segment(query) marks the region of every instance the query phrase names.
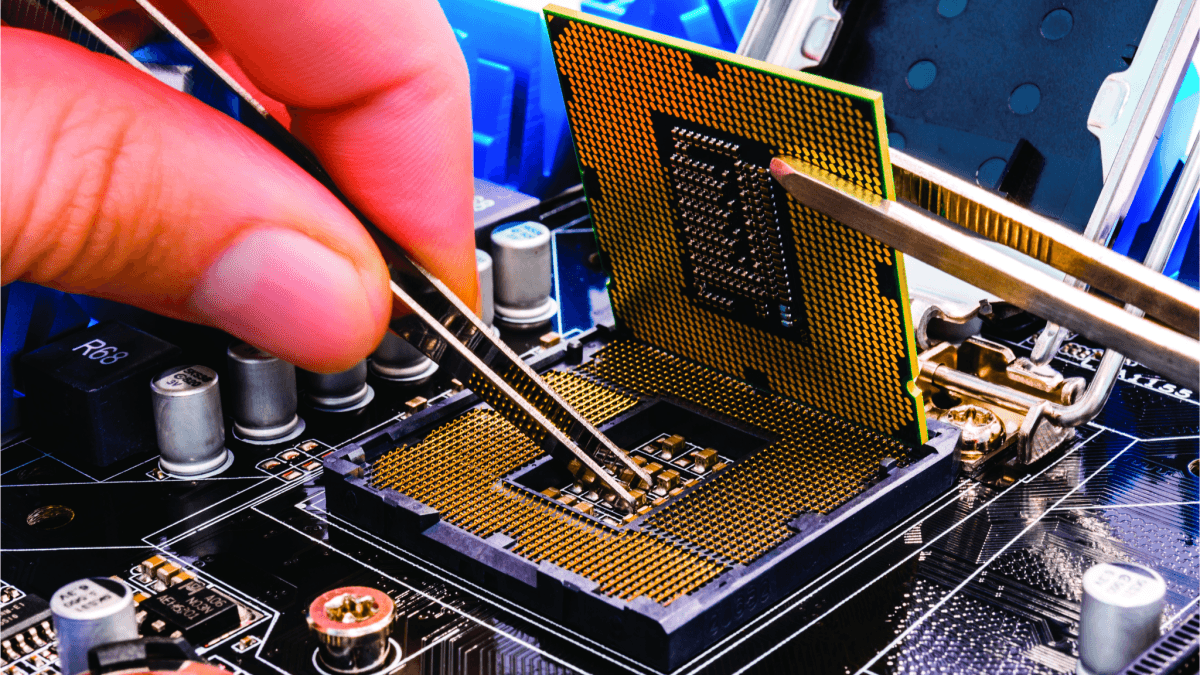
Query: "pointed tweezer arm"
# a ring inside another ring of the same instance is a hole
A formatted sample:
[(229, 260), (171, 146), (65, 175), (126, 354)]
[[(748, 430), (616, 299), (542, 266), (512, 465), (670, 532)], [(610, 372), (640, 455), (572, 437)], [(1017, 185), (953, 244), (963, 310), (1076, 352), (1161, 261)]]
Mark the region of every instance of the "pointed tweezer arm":
[(1085, 237), (1049, 219), (1032, 212), (996, 194), (901, 152), (890, 151), (898, 199), (928, 211), (985, 238), (1023, 253), (1140, 309), (1153, 318), (1194, 339), (1200, 339), (1200, 292)]
[[(772, 175), (802, 204), (894, 248), (998, 296), (1038, 316), (1059, 323), (1096, 342), (1124, 353), (1182, 386), (1200, 390), (1200, 342), (1163, 325), (1128, 314), (1121, 308), (1021, 263), (955, 227), (916, 208), (882, 198), (794, 158), (774, 158), (771, 164)], [(1182, 296), (1164, 301), (1155, 306), (1189, 305), (1186, 293), (1173, 294)], [(1161, 286), (1140, 284), (1141, 292), (1165, 293)], [(1104, 258), (1091, 257), (1093, 264), (1104, 265)], [(1108, 268), (1111, 275), (1118, 278), (1121, 271)], [(1059, 237), (1056, 243), (1060, 245), (1070, 237)], [(1117, 296), (1122, 300), (1131, 302), (1133, 298)]]

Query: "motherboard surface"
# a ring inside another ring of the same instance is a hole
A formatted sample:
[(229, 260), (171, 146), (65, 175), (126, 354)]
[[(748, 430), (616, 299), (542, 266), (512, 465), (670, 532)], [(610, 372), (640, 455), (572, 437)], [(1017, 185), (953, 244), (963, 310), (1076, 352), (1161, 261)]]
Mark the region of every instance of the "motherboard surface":
[[(781, 599), (751, 608), (750, 619), (670, 673), (775, 673), (1027, 672), (1050, 675), (1074, 671), (1081, 572), (1097, 562), (1128, 561), (1151, 565), (1169, 581), (1164, 628), (1178, 627), (1196, 614), (1200, 583), (1196, 528), (1200, 518), (1199, 478), (1189, 470), (1200, 436), (1196, 393), (1170, 391), (1148, 371), (1130, 364), (1101, 417), (1080, 429), (1075, 441), (1030, 470), (957, 479), (949, 489)], [(8, 443), (0, 453), (0, 535), (3, 539), (1, 601), (6, 611), (35, 606), (26, 596), (47, 598), (59, 586), (81, 576), (120, 576), (148, 597), (160, 593), (142, 565), (157, 556), (244, 608), (236, 628), (199, 645), (203, 656), (235, 673), (313, 673), (315, 645), (304, 623), (303, 609), (312, 598), (331, 587), (358, 583), (382, 589), (397, 600), (396, 640), (404, 653), (393, 673), (663, 673), (565, 624), (564, 618), (536, 614), (501, 596), (498, 580), (458, 565), (417, 555), (375, 530), (363, 528), (330, 511), (322, 459), (410, 419), (397, 395), (380, 390), (380, 407), (351, 422), (304, 411), (311, 433), (286, 447), (262, 448), (234, 444), (235, 465), (217, 480), (156, 479), (153, 458), (136, 458), (105, 469), (62, 462), (30, 439)], [(55, 673), (54, 640), (47, 634), (44, 645), (3, 657), (5, 673)], [(1055, 364), (1071, 375), (1087, 375), (1097, 362), (1095, 345), (1071, 341)], [(990, 336), (1025, 354), (1032, 340)], [(444, 382), (431, 384), (427, 399), (453, 390)]]
[[(250, 445), (226, 431), (233, 464), (218, 477), (182, 480), (163, 473), (151, 451), (97, 467), (38, 436), (8, 436), (0, 450), (0, 672), (6, 675), (58, 674), (58, 643), (45, 600), (63, 585), (85, 576), (116, 577), (135, 590), (142, 635), (184, 636), (204, 659), (233, 673), (329, 675), (304, 617), (311, 601), (334, 587), (364, 586), (386, 594), (396, 607), (388, 660), (370, 675), (621, 673), (652, 675), (771, 673), (1072, 673), (1077, 665), (1082, 573), (1099, 562), (1138, 562), (1158, 570), (1167, 581), (1163, 644), (1129, 673), (1195, 672), (1200, 606), (1200, 398), (1128, 362), (1103, 413), (1048, 456), (1025, 468), (997, 460), (971, 476), (955, 472), (955, 431), (926, 420), (910, 386), (916, 361), (899, 256), (796, 204), (759, 171), (773, 153), (785, 151), (882, 196), (892, 196), (879, 95), (554, 10), (547, 19), (577, 139), (591, 215), (579, 190), (546, 202), (535, 217), (551, 228), (558, 336), (504, 334), (512, 347), (656, 479), (633, 514), (555, 460), (460, 382), (441, 372), (414, 386), (370, 377), (374, 399), (355, 411), (335, 413), (302, 402), (303, 436), (274, 446)], [(180, 347), (184, 360), (221, 370), (229, 335), (141, 317), (138, 327)], [(1053, 363), (1065, 375), (1091, 377), (1102, 350), (1072, 338)], [(988, 324), (984, 336), (1027, 356), (1032, 331)], [(204, 599), (210, 613), (193, 623), (163, 613), (181, 594)]]

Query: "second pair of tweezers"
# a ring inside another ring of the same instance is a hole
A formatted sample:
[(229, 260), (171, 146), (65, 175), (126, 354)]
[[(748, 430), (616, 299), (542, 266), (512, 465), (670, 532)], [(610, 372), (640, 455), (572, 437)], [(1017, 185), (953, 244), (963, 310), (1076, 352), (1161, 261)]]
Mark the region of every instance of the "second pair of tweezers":
[[(891, 158), (900, 201), (884, 199), (799, 160), (780, 156), (772, 160), (771, 173), (798, 202), (1040, 317), (1058, 323), (1098, 343), (1133, 358), (1181, 386), (1200, 391), (1200, 292), (994, 194), (892, 149)], [(1091, 285), (1133, 308), (1133, 312), (1031, 267), (987, 245), (981, 238), (1006, 246)], [(1195, 186), (1183, 198), (1195, 199)]]

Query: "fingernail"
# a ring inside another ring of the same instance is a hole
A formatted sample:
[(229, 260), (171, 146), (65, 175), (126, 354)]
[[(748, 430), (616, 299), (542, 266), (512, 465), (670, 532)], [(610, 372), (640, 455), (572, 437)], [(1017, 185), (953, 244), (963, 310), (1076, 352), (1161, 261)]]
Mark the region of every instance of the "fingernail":
[(277, 229), (250, 232), (221, 254), (203, 275), (190, 300), (193, 310), (203, 315), (208, 322), (286, 360), (307, 367), (350, 366), (371, 349), (381, 307), (388, 299), (372, 297), (380, 294), (352, 261), (299, 232)]

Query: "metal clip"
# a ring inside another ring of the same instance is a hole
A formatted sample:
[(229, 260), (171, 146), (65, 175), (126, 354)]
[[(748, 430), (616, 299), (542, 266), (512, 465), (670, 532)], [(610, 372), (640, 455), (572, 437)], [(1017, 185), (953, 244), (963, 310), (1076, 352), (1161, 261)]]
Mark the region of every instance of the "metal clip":
[(1073, 428), (1057, 424), (1045, 415), (1051, 406), (1066, 406), (1074, 402), (1086, 388), (1083, 378), (1065, 378), (1055, 370), (1047, 368), (1031, 368), (1028, 359), (1017, 357), (1009, 348), (979, 337), (971, 337), (958, 346), (946, 341), (919, 355), (920, 371), (917, 383), (925, 394), (927, 415), (962, 429), (960, 448), (962, 465), (968, 473), (975, 473), (985, 461), (1014, 446), (1017, 461), (1024, 465), (1038, 460), (1073, 435)]

